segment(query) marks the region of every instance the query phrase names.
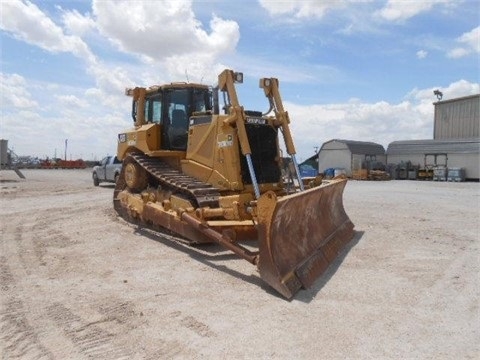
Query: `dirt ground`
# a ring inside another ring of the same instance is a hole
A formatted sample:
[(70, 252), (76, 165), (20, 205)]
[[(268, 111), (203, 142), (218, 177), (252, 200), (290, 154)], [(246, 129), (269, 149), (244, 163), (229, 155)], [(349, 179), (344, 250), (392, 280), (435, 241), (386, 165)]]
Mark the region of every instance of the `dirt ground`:
[(344, 194), (345, 209), (355, 225), (356, 235), (348, 250), (310, 290), (301, 290), (291, 302), (280, 298), (262, 283), (254, 266), (215, 245), (195, 248), (153, 234), (118, 218), (112, 209), (112, 185), (92, 186), (90, 169), (82, 170), (23, 170), (27, 180), (20, 180), (13, 171), (0, 171), (0, 226), (1, 236), (0, 269), (0, 354), (3, 359), (252, 359), (379, 359), (390, 358), (441, 359), (480, 358), (480, 250), (480, 184), (409, 181), (365, 182), (349, 181)]

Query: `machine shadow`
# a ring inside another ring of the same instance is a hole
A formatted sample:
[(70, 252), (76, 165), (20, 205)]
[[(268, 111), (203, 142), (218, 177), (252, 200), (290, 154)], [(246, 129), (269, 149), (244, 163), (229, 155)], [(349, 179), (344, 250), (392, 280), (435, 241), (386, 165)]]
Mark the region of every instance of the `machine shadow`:
[[(181, 251), (189, 256), (193, 259), (211, 268), (215, 269), (252, 284), (262, 287), (264, 283), (260, 276), (248, 275), (245, 274), (232, 269), (222, 264), (216, 264), (215, 262), (227, 260), (238, 260), (245, 261), (233, 253), (223, 248), (222, 246), (215, 243), (207, 244), (201, 244), (193, 245), (180, 238), (137, 225), (135, 233), (167, 246), (177, 251)], [(253, 264), (252, 267), (256, 268)]]
[(101, 183), (99, 186), (99, 187), (104, 188), (108, 188), (113, 189), (115, 188), (115, 184), (109, 183)]
[(287, 301), (297, 300), (306, 303), (310, 303), (334, 275), (350, 251), (360, 240), (365, 232), (361, 231), (354, 231), (354, 237), (331, 264), (323, 275), (319, 277), (311, 288), (307, 289), (302, 289), (290, 299), (286, 299), (278, 293), (261, 279), (260, 276), (248, 275), (232, 269), (222, 264), (216, 264), (217, 261), (231, 260), (240, 259), (236, 255), (230, 252), (219, 245), (214, 243), (210, 244), (192, 245), (178, 237), (147, 228), (137, 224), (135, 233), (167, 246), (177, 251), (181, 251), (189, 256), (193, 259), (211, 268), (225, 273), (259, 287), (269, 294), (280, 299)]

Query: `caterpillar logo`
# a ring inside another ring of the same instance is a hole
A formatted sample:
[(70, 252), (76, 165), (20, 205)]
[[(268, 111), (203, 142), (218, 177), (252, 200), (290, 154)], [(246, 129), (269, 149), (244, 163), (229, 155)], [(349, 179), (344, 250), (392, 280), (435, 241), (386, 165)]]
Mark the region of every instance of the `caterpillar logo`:
[(261, 125), (265, 125), (266, 124), (266, 120), (262, 118), (257, 118), (247, 117), (246, 119), (246, 123), (249, 124)]

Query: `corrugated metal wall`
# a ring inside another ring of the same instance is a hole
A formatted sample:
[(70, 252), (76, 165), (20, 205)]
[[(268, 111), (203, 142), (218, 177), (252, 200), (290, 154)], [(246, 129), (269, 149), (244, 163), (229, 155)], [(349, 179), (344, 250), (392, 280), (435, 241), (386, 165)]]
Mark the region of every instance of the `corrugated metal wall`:
[[(479, 158), (477, 154), (448, 154), (445, 156), (437, 158), (437, 165), (445, 165), (450, 168), (455, 167), (465, 168), (465, 175), (467, 179), (480, 179)], [(433, 165), (432, 157), (428, 157), (425, 159), (425, 154), (421, 153), (414, 153), (409, 155), (403, 154), (389, 155), (388, 160), (389, 164), (398, 164), (401, 162), (405, 162), (410, 161), (414, 165), (418, 165), (423, 168), (426, 160), (428, 165)]]
[(475, 154), (478, 156), (480, 153), (480, 138), (471, 138), (469, 139), (443, 140), (417, 140), (395, 141), (389, 144), (387, 148), (387, 155), (390, 162), (390, 155), (401, 155), (418, 154), (416, 153), (425, 154), (447, 153), (468, 154)]
[(480, 94), (435, 103), (434, 126), (434, 139), (453, 139), (479, 137), (480, 135)]
[[(480, 179), (480, 138), (474, 139), (442, 140), (418, 140), (396, 141), (389, 144), (387, 150), (387, 157), (388, 163), (393, 163), (397, 164), (403, 161), (409, 161), (413, 164), (423, 167), (426, 154), (437, 154), (435, 155), (446, 154), (447, 159), (446, 164), (449, 167), (461, 167), (465, 168), (467, 178), (472, 179)], [(432, 164), (430, 155), (427, 160), (428, 164)], [(437, 158), (437, 164), (445, 162), (442, 158), (439, 163)]]

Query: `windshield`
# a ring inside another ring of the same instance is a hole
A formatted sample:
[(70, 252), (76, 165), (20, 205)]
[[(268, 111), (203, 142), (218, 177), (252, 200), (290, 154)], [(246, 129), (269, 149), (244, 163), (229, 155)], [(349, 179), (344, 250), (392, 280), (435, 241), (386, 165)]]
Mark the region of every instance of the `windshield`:
[(204, 112), (212, 110), (211, 96), (211, 92), (205, 89), (195, 89), (194, 88), (193, 93), (192, 112)]
[(208, 89), (188, 88), (172, 88), (167, 90), (164, 104), (165, 108), (166, 120), (164, 123), (167, 129), (168, 139), (170, 149), (185, 150), (187, 145), (189, 121), (190, 117), (196, 112), (206, 112), (212, 110), (211, 93)]
[(187, 119), (195, 112), (204, 112), (212, 110), (211, 93), (208, 89), (171, 89), (169, 92), (168, 102), (167, 106), (169, 118), (172, 119), (172, 115), (175, 110), (181, 110), (184, 112)]

